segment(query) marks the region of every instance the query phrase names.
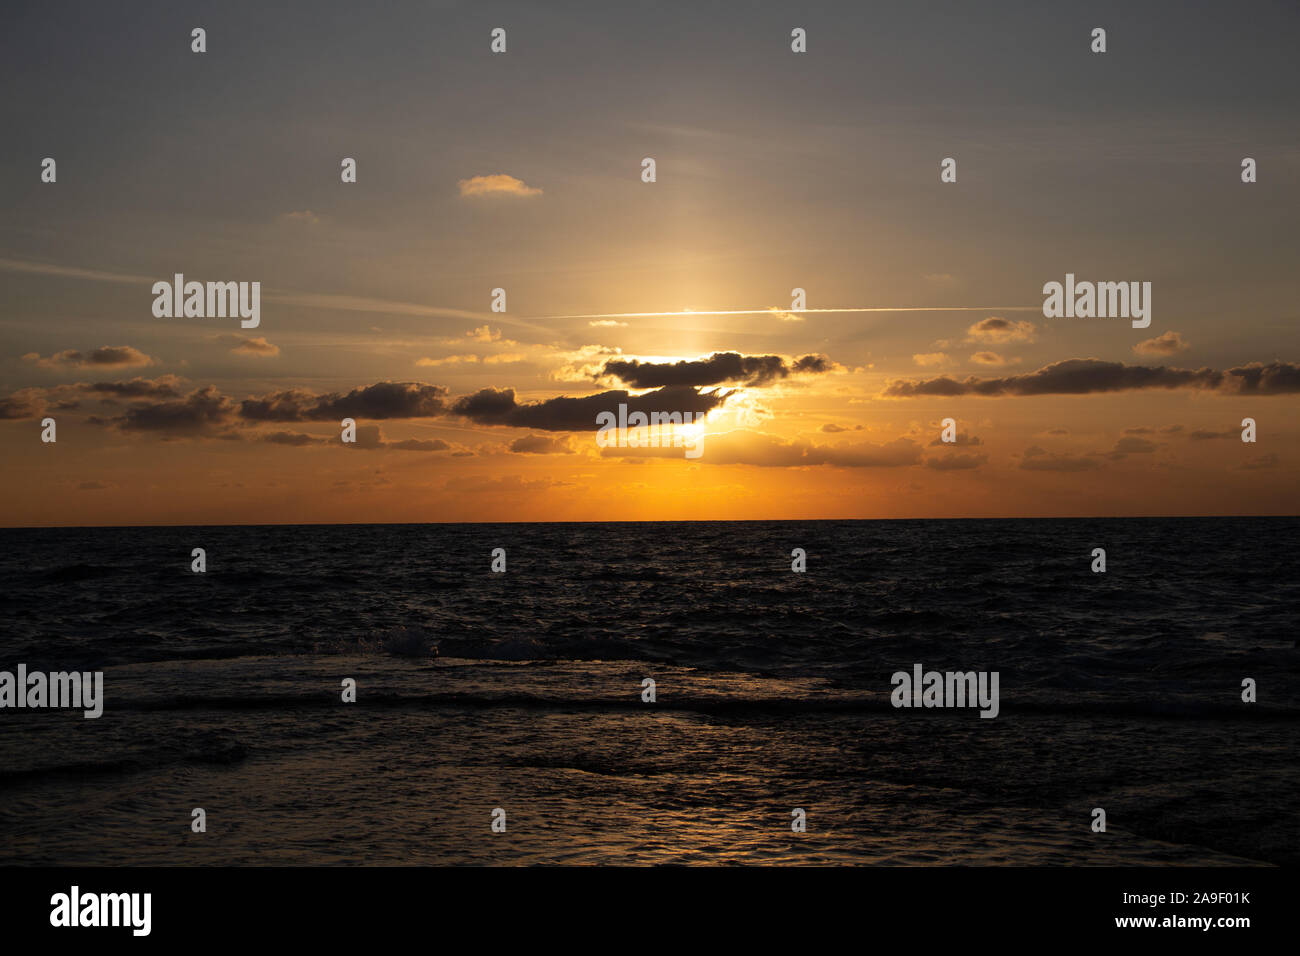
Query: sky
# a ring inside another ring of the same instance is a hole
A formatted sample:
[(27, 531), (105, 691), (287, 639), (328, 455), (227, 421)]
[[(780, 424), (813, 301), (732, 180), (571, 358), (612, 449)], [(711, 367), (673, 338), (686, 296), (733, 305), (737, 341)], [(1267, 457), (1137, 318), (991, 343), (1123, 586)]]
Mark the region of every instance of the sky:
[[(0, 525), (960, 517), (1298, 513), (1300, 362), (1296, 211), (1300, 206), (1300, 71), (1293, 54), (1300, 12), (1293, 3), (518, 4), (423, 3), (13, 4), (0, 44), (0, 175)], [(153, 285), (181, 272), (187, 281), (260, 282), (258, 327), (233, 317), (155, 316)], [(1045, 317), (1044, 283), (1077, 281), (1151, 283), (1149, 328), (1122, 318)], [(619, 406), (705, 415), (686, 449), (601, 447), (595, 415)], [(1243, 158), (1256, 160), (1257, 182), (1242, 183)], [(1106, 53), (1091, 52), (1095, 27), (1106, 29)], [(206, 30), (206, 52), (191, 51), (193, 28)], [(793, 29), (806, 30), (806, 53), (791, 51)], [(506, 52), (491, 51), (493, 29), (506, 30)], [(356, 182), (341, 181), (343, 159), (356, 160)], [(1255, 420), (1256, 442), (1241, 441), (1244, 418)]]

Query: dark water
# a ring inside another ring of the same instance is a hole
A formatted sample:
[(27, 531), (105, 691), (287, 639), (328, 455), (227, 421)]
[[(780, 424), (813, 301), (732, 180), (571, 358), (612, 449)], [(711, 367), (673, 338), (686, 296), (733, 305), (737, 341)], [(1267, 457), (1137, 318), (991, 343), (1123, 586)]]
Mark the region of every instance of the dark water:
[[(0, 530), (0, 670), (104, 669), (105, 716), (93, 721), (69, 711), (0, 710), (0, 863), (413, 863), (468, 862), (1159, 863), (1298, 862), (1296, 727), (1300, 727), (1300, 653), (1295, 649), (1299, 518), (968, 521), (650, 523)], [(973, 710), (893, 709), (890, 675), (912, 667), (1000, 673), (1000, 716), (982, 721)], [(1241, 703), (1241, 680), (1258, 681), (1259, 703)], [(791, 809), (807, 811), (808, 833), (790, 833)], [(190, 832), (191, 808), (206, 809), (208, 832)], [(358, 703), (340, 702), (341, 680), (357, 680)], [(1107, 573), (1091, 573), (1092, 548), (1107, 549)], [(189, 571), (194, 547), (207, 549), (207, 573)], [(1090, 831), (1092, 808), (1107, 810), (1108, 832)], [(507, 550), (507, 573), (490, 572), (492, 549)], [(794, 547), (807, 551), (808, 573), (790, 572)], [(657, 702), (641, 702), (643, 678), (657, 681)], [(505, 809), (507, 833), (491, 833), (490, 814)]]

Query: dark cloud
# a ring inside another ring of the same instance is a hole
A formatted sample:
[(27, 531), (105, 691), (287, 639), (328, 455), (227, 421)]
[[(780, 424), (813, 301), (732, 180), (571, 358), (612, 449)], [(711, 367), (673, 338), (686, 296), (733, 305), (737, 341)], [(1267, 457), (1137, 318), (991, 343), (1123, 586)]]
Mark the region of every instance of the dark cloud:
[(34, 417), (44, 408), (44, 403), (41, 390), (28, 388), (14, 392), (8, 396), (0, 397), (0, 420), (11, 419), (20, 419)]
[(356, 450), (376, 450), (384, 447), (386, 443), (381, 429), (378, 425), (368, 424), (358, 424), (355, 429), (354, 441), (345, 443), (345, 447)]
[(105, 346), (86, 352), (75, 350), (66, 350), (55, 353), (44, 359), (37, 353), (30, 353), (23, 356), (23, 360), (44, 368), (79, 368), (96, 367), (100, 368), (146, 366), (154, 363), (154, 359), (131, 346)]
[(944, 442), (941, 436), (935, 438), (928, 444), (931, 446), (949, 447), (960, 446), (977, 446), (982, 445), (982, 441), (978, 436), (974, 436), (967, 433), (958, 433), (952, 442)]
[(176, 435), (203, 435), (229, 423), (234, 411), (231, 401), (219, 393), (215, 386), (207, 386), (192, 392), (180, 400), (134, 405), (128, 408), (123, 416), (112, 420), (123, 430), (161, 432)]
[(612, 359), (606, 362), (599, 377), (612, 376), (634, 388), (654, 388), (666, 386), (708, 386), (726, 384), (761, 386), (785, 378), (794, 373), (820, 374), (833, 369), (833, 363), (823, 355), (806, 355), (788, 364), (782, 357), (774, 355), (749, 356), (734, 352), (718, 352), (704, 359), (683, 360), (672, 363), (643, 362), (635, 359)]
[(509, 446), (509, 450), (514, 453), (533, 454), (573, 454), (573, 449), (569, 447), (567, 440), (562, 437), (552, 437), (541, 435), (529, 435), (513, 440)]
[(264, 336), (249, 337), (236, 334), (223, 334), (212, 337), (212, 341), (230, 347), (229, 351), (235, 354), (259, 357), (271, 357), (279, 354), (280, 348), (267, 340)]
[(376, 420), (435, 417), (443, 413), (448, 392), (445, 387), (416, 383), (382, 382), (356, 388), (346, 394), (332, 393), (317, 395), (301, 389), (291, 389), (240, 402), (240, 417), (252, 421), (337, 421), (347, 417)]
[(1276, 361), (1267, 364), (1253, 363), (1228, 369), (1226, 373), (1230, 387), (1235, 385), (1234, 391), (1244, 394), (1272, 395), (1300, 393), (1300, 365)]
[(706, 413), (723, 405), (731, 393), (718, 389), (706, 392), (690, 387), (674, 385), (633, 397), (625, 390), (612, 390), (581, 397), (562, 396), (522, 405), (517, 403), (514, 390), (490, 388), (456, 399), (449, 412), (483, 425), (501, 425), (550, 431), (595, 431), (597, 415), (604, 411), (618, 415), (618, 405), (626, 404), (629, 412), (642, 411), (648, 415), (652, 412)]
[(991, 316), (972, 325), (967, 330), (967, 342), (1003, 344), (1034, 341), (1036, 329), (1032, 322), (1024, 321), (1013, 322), (1001, 317)]
[[(431, 452), (447, 450), (453, 446), (440, 439), (411, 439), (391, 441), (386, 438), (380, 426), (371, 424), (357, 424), (355, 431), (355, 442), (346, 443), (346, 447), (357, 450), (388, 450), (422, 452)], [(331, 438), (330, 443), (336, 441)]]
[[(513, 389), (486, 388), (447, 404), (447, 388), (420, 383), (383, 382), (342, 393), (316, 394), (303, 389), (288, 389), (235, 403), (210, 386), (193, 392), (180, 401), (137, 402), (121, 418), (91, 418), (93, 424), (115, 424), (126, 430), (157, 431), (200, 435), (210, 433), (215, 426), (243, 422), (337, 422), (350, 417), (360, 421), (434, 417), (449, 414), (467, 418), (477, 423), (552, 431), (596, 431), (599, 412), (617, 413), (620, 402), (627, 405), (629, 412), (706, 413), (723, 405), (732, 392), (720, 389), (705, 391), (689, 387), (667, 387), (633, 397), (627, 390), (613, 390), (576, 398), (563, 396), (525, 404), (518, 403)], [(134, 399), (177, 396), (174, 376), (159, 379), (77, 386), (85, 391)], [(358, 425), (358, 448), (390, 447), (397, 450), (438, 451), (453, 447), (439, 439), (387, 442)], [(42, 390), (32, 389), (0, 399), (0, 417), (18, 418), (34, 416), (42, 406)], [(259, 439), (284, 444), (302, 444), (290, 431)]]
[(1154, 442), (1144, 438), (1132, 435), (1128, 435), (1119, 439), (1108, 455), (1113, 460), (1120, 460), (1130, 454), (1145, 454), (1152, 453), (1158, 449), (1159, 445)]
[(155, 379), (135, 378), (129, 381), (117, 382), (80, 383), (74, 387), (84, 393), (129, 399), (144, 398), (169, 398), (178, 397), (181, 393), (179, 387), (182, 380), (173, 375), (165, 375)]
[(835, 365), (827, 356), (816, 354), (808, 354), (797, 359), (790, 366), (791, 371), (795, 373), (823, 374), (832, 371)]
[(982, 379), (971, 377), (958, 381), (947, 376), (926, 380), (895, 380), (883, 392), (886, 397), (945, 396), (975, 395), (980, 396), (1070, 394), (1082, 394), (1151, 388), (1218, 387), (1223, 381), (1223, 373), (1207, 368), (1188, 370), (1163, 367), (1134, 366), (1094, 359), (1069, 359), (1020, 375)]
[(1084, 394), (1155, 388), (1171, 389), (1189, 387), (1215, 389), (1230, 393), (1265, 395), (1300, 393), (1300, 366), (1284, 362), (1254, 363), (1222, 371), (1206, 368), (1196, 370), (1132, 365), (1095, 359), (1067, 359), (1021, 375), (982, 379), (971, 377), (959, 381), (947, 376), (926, 380), (895, 380), (884, 390), (885, 397), (948, 396), (974, 395), (981, 396), (1068, 394)]

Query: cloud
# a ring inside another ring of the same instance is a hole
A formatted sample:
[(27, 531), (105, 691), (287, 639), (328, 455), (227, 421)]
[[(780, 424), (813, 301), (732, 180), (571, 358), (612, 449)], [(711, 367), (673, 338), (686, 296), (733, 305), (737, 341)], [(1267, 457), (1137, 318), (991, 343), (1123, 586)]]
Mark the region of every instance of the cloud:
[(223, 345), (231, 346), (230, 353), (255, 357), (273, 357), (280, 353), (279, 347), (269, 342), (264, 336), (248, 337), (235, 334), (226, 334), (213, 337), (213, 341)]
[(321, 218), (310, 210), (302, 210), (300, 211), (292, 211), (282, 215), (281, 219), (288, 222), (297, 224), (313, 226), (317, 225), (321, 222)]
[(1026, 321), (1014, 322), (1001, 317), (992, 316), (971, 325), (967, 330), (967, 343), (1001, 344), (1034, 342), (1036, 335), (1036, 329), (1032, 322)]
[(794, 361), (789, 368), (792, 373), (820, 374), (832, 371), (836, 366), (828, 357), (818, 354), (807, 354)]
[(1171, 355), (1189, 348), (1189, 344), (1184, 341), (1178, 332), (1168, 331), (1159, 336), (1144, 340), (1133, 346), (1132, 351), (1138, 355), (1155, 356), (1164, 356)]
[(527, 479), (517, 475), (502, 476), (493, 478), (475, 475), (466, 475), (449, 478), (443, 485), (443, 490), (460, 493), (476, 494), (507, 495), (528, 492), (534, 492), (564, 485), (568, 482), (545, 478)]
[(1108, 455), (1112, 460), (1120, 460), (1130, 454), (1146, 454), (1155, 452), (1160, 446), (1156, 443), (1144, 438), (1130, 435), (1118, 439), (1114, 447)]
[(384, 447), (385, 443), (380, 426), (371, 424), (358, 424), (355, 430), (354, 441), (345, 443), (345, 447), (355, 450), (375, 450)]
[(26, 419), (35, 418), (45, 406), (43, 389), (18, 389), (17, 391), (0, 399), (0, 419)]
[(950, 363), (950, 358), (945, 352), (933, 352), (931, 353), (919, 353), (912, 356), (913, 361), (919, 366), (924, 367), (928, 367), (941, 366)]
[(953, 275), (946, 273), (933, 273), (929, 274), (922, 274), (921, 278), (925, 281), (933, 285), (946, 288), (956, 284), (957, 280)]
[(927, 467), (938, 470), (971, 470), (979, 467), (987, 461), (987, 455), (982, 453), (972, 454), (964, 454), (954, 453), (943, 457), (933, 458), (927, 458), (925, 462)]
[(624, 322), (619, 322), (615, 320), (605, 319), (607, 320), (594, 320), (587, 323), (591, 327), (628, 327), (628, 323)]
[(1008, 359), (992, 351), (980, 351), (970, 355), (970, 361), (979, 364), (990, 366), (1002, 366), (1010, 364), (1020, 364), (1020, 358)]
[(1263, 395), (1293, 394), (1300, 392), (1300, 365), (1275, 361), (1267, 364), (1253, 363), (1228, 369), (1226, 373), (1225, 390), (1233, 391), (1240, 394)]
[(465, 364), (475, 364), (480, 362), (479, 356), (472, 354), (462, 354), (460, 355), (452, 355), (437, 359), (424, 357), (417, 360), (416, 365), (422, 367), (430, 367)]
[(240, 403), (240, 417), (251, 421), (338, 421), (346, 417), (370, 419), (397, 419), (434, 417), (443, 414), (448, 391), (445, 387), (411, 382), (383, 382), (355, 388), (346, 394), (332, 393), (316, 395), (301, 389), (288, 389), (259, 398), (247, 399)]
[(449, 450), (452, 446), (447, 442), (441, 439), (408, 439), (386, 443), (386, 447), (400, 451), (409, 451), (428, 452)]
[(941, 436), (934, 439), (928, 444), (933, 447), (981, 446), (982, 442), (980, 438), (965, 432), (957, 434), (952, 442), (944, 442)]
[(509, 446), (509, 450), (514, 453), (531, 454), (573, 454), (574, 450), (569, 446), (567, 440), (562, 437), (552, 437), (541, 435), (530, 435), (513, 440)]
[(426, 440), (410, 439), (398, 441), (387, 440), (380, 426), (371, 424), (358, 424), (355, 431), (355, 442), (343, 443), (349, 448), (357, 450), (387, 450), (425, 452), (431, 452), (448, 450), (453, 446), (440, 439), (430, 439)]
[(1149, 453), (1155, 451), (1159, 446), (1149, 440), (1138, 437), (1129, 436), (1121, 438), (1116, 443), (1114, 451), (1125, 453)]
[(165, 375), (155, 379), (136, 378), (126, 382), (79, 383), (51, 388), (24, 388), (0, 398), (0, 420), (9, 419), (14, 420), (38, 416), (47, 406), (60, 411), (78, 408), (80, 403), (67, 393), (74, 392), (96, 396), (102, 402), (112, 404), (118, 399), (163, 398), (179, 397), (178, 386), (182, 380), (173, 375)]
[(1037, 446), (1032, 446), (1023, 453), (1019, 468), (1027, 470), (1077, 472), (1095, 470), (1101, 467), (1101, 461), (1096, 457), (1081, 457), (1055, 453), (1049, 453)]
[(329, 439), (303, 433), (284, 431), (278, 431), (261, 435), (258, 440), (268, 443), (297, 447), (318, 444), (329, 444)]
[[(485, 324), (464, 333), (466, 337), (481, 342), (487, 343), (496, 342), (501, 340), (501, 334), (500, 330), (492, 330), (489, 325)], [(507, 344), (515, 344), (507, 340)]]
[(782, 322), (797, 323), (805, 321), (805, 316), (793, 312), (782, 310), (776, 307), (769, 307), (768, 311)]
[(461, 197), (485, 197), (500, 196), (529, 197), (541, 195), (543, 191), (539, 188), (531, 187), (515, 177), (505, 174), (493, 174), (462, 179), (458, 183)]
[[(1154, 388), (1168, 389), (1186, 387), (1217, 388), (1224, 382), (1224, 373), (1207, 368), (1189, 370), (1164, 367), (1134, 366), (1088, 358), (1063, 360), (1024, 374), (1000, 378), (979, 379), (972, 376), (959, 382), (948, 376), (927, 380), (895, 380), (888, 385), (883, 394), (887, 397), (910, 397), (926, 395), (955, 396), (966, 395), (989, 396), (1016, 395), (1080, 394)], [(1287, 375), (1269, 372), (1267, 376), (1261, 373), (1255, 377), (1259, 388), (1271, 387), (1278, 382), (1287, 383)]]
[(863, 430), (863, 425), (860, 424), (856, 425), (851, 429), (846, 426), (842, 426), (834, 423), (827, 423), (821, 427), (821, 431), (825, 433), (839, 433), (854, 430), (859, 431)]
[[(347, 417), (359, 420), (414, 419), (455, 415), (482, 424), (555, 431), (596, 431), (599, 412), (618, 413), (618, 404), (625, 403), (630, 411), (702, 414), (723, 406), (734, 391), (718, 389), (707, 391), (685, 386), (666, 387), (634, 396), (626, 390), (610, 390), (580, 397), (561, 396), (520, 405), (513, 389), (485, 388), (448, 404), (446, 387), (419, 383), (380, 382), (348, 391), (318, 394), (297, 387), (233, 402), (210, 385), (175, 401), (140, 401), (117, 419), (93, 419), (94, 424), (114, 424), (128, 430), (207, 435), (218, 425), (254, 422), (338, 422)], [(131, 382), (73, 386), (113, 397), (153, 399), (175, 397), (177, 378), (165, 375), (158, 380), (137, 379)], [(28, 389), (0, 399), (0, 417), (23, 418), (36, 414), (49, 396), (44, 389)], [(391, 442), (398, 450), (440, 450), (451, 447), (437, 440), (427, 441)], [(239, 437), (234, 433), (215, 437)]]
[(655, 457), (679, 459), (697, 464), (723, 465), (736, 464), (764, 467), (797, 467), (820, 466), (850, 468), (911, 466), (920, 462), (921, 447), (908, 438), (900, 438), (883, 444), (863, 443), (836, 445), (819, 445), (801, 440), (789, 440), (744, 428), (728, 432), (705, 435), (696, 446), (702, 450), (701, 457), (686, 460), (681, 447), (635, 448), (608, 447), (601, 449), (601, 457)]
[(1165, 425), (1158, 428), (1147, 426), (1132, 427), (1124, 429), (1124, 434), (1129, 435), (1174, 434), (1180, 433), (1184, 430), (1182, 425), (1175, 424), (1173, 425)]
[(1205, 429), (1197, 429), (1190, 432), (1187, 437), (1191, 440), (1231, 439), (1240, 437), (1240, 432), (1234, 427), (1230, 427), (1221, 431), (1216, 431)]
[(450, 413), (484, 425), (502, 425), (551, 431), (595, 431), (597, 414), (608, 411), (617, 415), (619, 403), (627, 404), (629, 412), (708, 412), (723, 405), (731, 393), (718, 389), (708, 392), (685, 386), (671, 386), (633, 397), (625, 390), (612, 390), (581, 397), (562, 396), (526, 404), (518, 404), (513, 388), (499, 389), (489, 387), (458, 399), (450, 406)]
[(182, 380), (175, 375), (167, 374), (154, 379), (137, 377), (128, 381), (88, 383), (79, 383), (73, 387), (84, 393), (125, 399), (162, 398), (178, 397), (180, 393), (179, 387)]
[(1258, 456), (1238, 466), (1241, 470), (1257, 470), (1273, 468), (1280, 464), (1280, 460), (1276, 453), (1269, 453), (1269, 454)]
[(103, 368), (148, 366), (154, 364), (156, 360), (134, 348), (129, 346), (105, 346), (86, 352), (71, 350), (60, 351), (44, 359), (37, 353), (29, 353), (23, 356), (23, 360), (43, 368)]
[(795, 374), (823, 374), (834, 366), (824, 355), (806, 355), (788, 363), (784, 358), (774, 355), (744, 355), (734, 352), (719, 352), (702, 359), (667, 362), (645, 362), (635, 359), (609, 359), (597, 377), (613, 377), (634, 388), (653, 388), (667, 386), (705, 386), (731, 383), (752, 386), (762, 386)]
[(230, 400), (219, 393), (215, 386), (208, 386), (196, 390), (179, 400), (133, 405), (120, 417), (113, 420), (123, 431), (147, 431), (183, 436), (208, 435), (229, 423), (235, 408)]

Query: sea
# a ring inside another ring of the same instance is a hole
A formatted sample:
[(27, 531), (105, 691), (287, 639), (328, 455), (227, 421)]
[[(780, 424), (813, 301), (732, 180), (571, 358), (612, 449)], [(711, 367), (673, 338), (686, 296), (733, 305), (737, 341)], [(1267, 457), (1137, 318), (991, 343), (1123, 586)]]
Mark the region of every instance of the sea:
[[(1300, 650), (1299, 518), (1218, 518), (560, 523), (0, 529), (0, 670), (103, 671), (103, 716), (64, 709), (0, 709), (0, 865), (792, 864), (797, 865), (1292, 865), (1300, 862)], [(995, 719), (969, 707), (896, 708), (893, 674), (924, 670), (998, 673), (1000, 701)]]

